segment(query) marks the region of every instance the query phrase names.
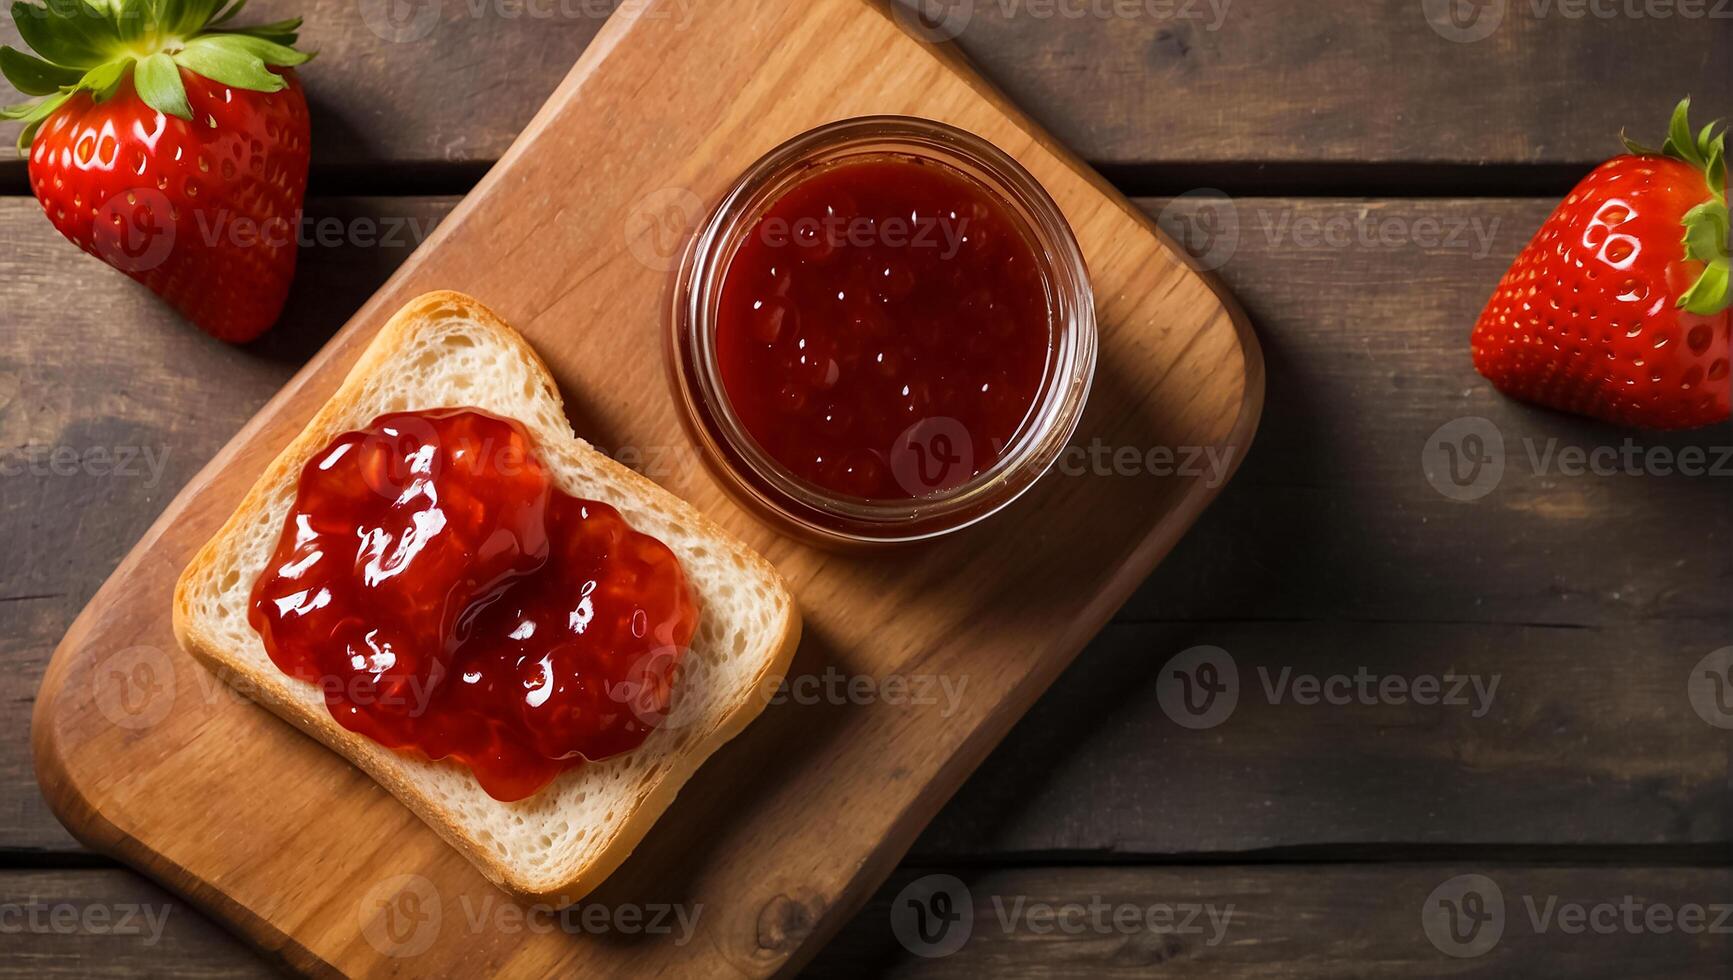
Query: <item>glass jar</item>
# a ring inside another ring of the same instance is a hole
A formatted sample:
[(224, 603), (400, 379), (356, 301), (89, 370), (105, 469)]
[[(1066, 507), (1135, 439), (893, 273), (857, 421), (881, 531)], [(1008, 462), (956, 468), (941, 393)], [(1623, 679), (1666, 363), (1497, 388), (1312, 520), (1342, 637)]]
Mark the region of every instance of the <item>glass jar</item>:
[[(1094, 372), (1098, 344), (1093, 298), (1083, 256), (1059, 208), (1029, 173), (1005, 153), (976, 136), (941, 123), (912, 117), (872, 116), (833, 122), (786, 141), (747, 169), (698, 228), (678, 271), (670, 320), (669, 361), (676, 393), (692, 436), (727, 489), (761, 516), (801, 537), (831, 546), (917, 542), (955, 531), (997, 513), (1030, 488), (1061, 454), (1079, 423)], [(872, 499), (846, 495), (801, 478), (764, 450), (747, 431), (731, 405), (718, 363), (717, 327), (723, 283), (742, 241), (784, 194), (826, 167), (887, 156), (938, 163), (977, 183), (1016, 221), (1035, 257), (1045, 296), (1049, 333), (1045, 371), (1020, 428), (992, 464), (955, 485), (935, 479), (929, 492), (923, 485), (932, 464), (956, 459), (958, 432), (942, 418), (923, 420), (908, 429), (890, 451), (898, 482), (913, 491), (907, 499)]]

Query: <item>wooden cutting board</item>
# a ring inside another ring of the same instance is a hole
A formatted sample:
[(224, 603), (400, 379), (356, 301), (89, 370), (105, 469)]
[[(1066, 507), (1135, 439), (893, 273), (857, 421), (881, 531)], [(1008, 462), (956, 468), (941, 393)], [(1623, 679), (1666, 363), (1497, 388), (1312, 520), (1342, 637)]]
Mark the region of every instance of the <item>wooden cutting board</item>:
[[(403, 268), (180, 494), (84, 610), (54, 655), (34, 713), (38, 777), (55, 812), (81, 840), (165, 882), (298, 971), (355, 974), (759, 975), (794, 969), (872, 893), (939, 807), (1192, 524), (1226, 474), (1124, 464), (1156, 447), (1209, 447), (1237, 463), (1247, 451), (1262, 403), (1262, 361), (1252, 334), (1230, 300), (1188, 267), (1150, 222), (974, 74), (953, 49), (923, 44), (890, 9), (868, 0), (651, 0), (610, 21), (505, 157)], [(778, 702), (701, 770), (627, 863), (585, 904), (602, 911), (562, 922), (516, 905), (356, 768), (225, 688), (176, 648), (170, 632), (170, 590), (183, 564), (229, 513), (264, 465), (328, 396), (384, 319), (410, 296), (441, 286), (467, 291), (492, 306), (529, 338), (557, 374), (578, 432), (603, 447), (647, 447), (642, 468), (764, 552), (792, 582), (808, 626), (792, 671), (818, 693)], [(1077, 444), (1121, 452), (1050, 475), (1008, 512), (950, 541), (870, 558), (819, 553), (761, 526), (724, 495), (689, 447), (667, 390), (660, 341), (670, 272), (685, 232), (745, 166), (785, 138), (834, 119), (874, 113), (925, 115), (983, 135), (1021, 161), (1050, 191), (1074, 227), (1093, 274), (1102, 338), (1099, 372)], [(650, 931), (647, 921), (679, 911), (690, 925)]]

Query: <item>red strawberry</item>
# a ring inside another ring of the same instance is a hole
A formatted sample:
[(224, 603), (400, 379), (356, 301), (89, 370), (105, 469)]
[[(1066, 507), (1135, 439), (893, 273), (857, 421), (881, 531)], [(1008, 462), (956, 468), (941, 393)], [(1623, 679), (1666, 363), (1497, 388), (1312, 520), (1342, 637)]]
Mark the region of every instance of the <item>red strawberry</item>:
[(28, 150), (31, 187), (52, 222), (68, 239), (142, 283), (208, 333), (230, 342), (250, 341), (269, 328), (281, 311), (294, 270), (299, 220), (309, 161), (309, 117), (305, 98), (291, 67), (310, 57), (293, 49), (299, 19), (251, 28), (220, 28), (245, 2), (238, 0), (219, 15), (226, 0), (50, 0), (47, 7), (15, 2), (12, 13), (21, 35), (43, 58), (0, 47), (0, 68), (16, 88), (42, 99), (3, 110), (5, 116), (26, 121), (19, 148)]
[(1507, 395), (1620, 424), (1663, 429), (1690, 428), (1730, 419), (1729, 221), (1726, 194), (1725, 134), (1713, 135), (1714, 123), (1693, 136), (1687, 120), (1688, 98), (1677, 106), (1665, 145), (1659, 153), (1626, 141), (1631, 153), (1613, 158), (1590, 173), (1555, 210), (1503, 278), (1476, 324), (1471, 341), (1475, 367)]

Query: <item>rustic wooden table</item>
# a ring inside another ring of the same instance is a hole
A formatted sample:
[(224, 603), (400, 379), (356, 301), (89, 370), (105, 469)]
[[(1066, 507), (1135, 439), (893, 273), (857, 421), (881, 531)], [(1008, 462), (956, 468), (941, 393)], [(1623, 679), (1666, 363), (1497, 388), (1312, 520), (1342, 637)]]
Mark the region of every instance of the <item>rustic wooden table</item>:
[[(893, 879), (812, 965), (813, 975), (1536, 976), (1727, 976), (1733, 960), (1733, 708), (1707, 675), (1733, 630), (1733, 431), (1634, 435), (1504, 401), (1472, 372), (1467, 329), (1506, 264), (1573, 181), (1616, 147), (1615, 131), (1657, 132), (1680, 94), (1695, 94), (1700, 118), (1733, 115), (1733, 7), (1724, 0), (1405, 0), (1329, 5), (1310, 0), (978, 0), (953, 4), (960, 45), (987, 75), (1214, 267), (1255, 319), (1268, 363), (1268, 400), (1255, 448), (1218, 503), (934, 822)], [(401, 261), (501, 153), (593, 35), (608, 4), (571, 0), (312, 0), (304, 40), (322, 55), (303, 72), (315, 113), (315, 163), (300, 277), (284, 321), (267, 341), (242, 350), (210, 343), (133, 285), (59, 239), (27, 194), (22, 161), (0, 162), (0, 693), (0, 976), (259, 975), (271, 966), (177, 898), (73, 842), (40, 801), (28, 751), (29, 710), (48, 655), (80, 607), (183, 483)], [(1238, 701), (1199, 720), (1179, 706), (1169, 659), (1203, 645)], [(910, 939), (908, 901), (941, 887), (974, 918), (959, 949)], [(1448, 447), (1470, 437), (1503, 441), (1503, 469), (1451, 475)], [(267, 20), (295, 12), (288, 2), (260, 0)]]

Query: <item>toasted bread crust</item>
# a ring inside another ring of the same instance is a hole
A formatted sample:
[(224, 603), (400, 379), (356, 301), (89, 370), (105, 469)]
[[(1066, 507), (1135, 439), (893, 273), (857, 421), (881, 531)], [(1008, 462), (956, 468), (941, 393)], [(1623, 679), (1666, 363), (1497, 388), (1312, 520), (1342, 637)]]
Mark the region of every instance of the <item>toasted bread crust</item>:
[(564, 906), (587, 895), (627, 858), (692, 774), (716, 749), (739, 733), (764, 709), (769, 692), (785, 673), (800, 639), (801, 621), (785, 582), (770, 563), (690, 506), (651, 481), (573, 438), (592, 463), (642, 497), (661, 500), (677, 512), (682, 523), (738, 560), (782, 595), (785, 613), (747, 695), (710, 722), (709, 728), (657, 776), (627, 819), (598, 830), (611, 832), (611, 838), (583, 864), (549, 881), (530, 876), (472, 838), (460, 822), (419, 791), (408, 777), (414, 766), (457, 766), (397, 753), (338, 725), (329, 712), (287, 695), (301, 682), (282, 674), (266, 676), (249, 665), (236, 663), (194, 614), (191, 591), (218, 560), (226, 543), (269, 507), (275, 488), (345, 429), (338, 421), (354, 414), (360, 388), (440, 309), (451, 308), (490, 331), (532, 366), (546, 393), (563, 412), (563, 403), (550, 371), (528, 342), (479, 301), (451, 290), (423, 294), (406, 304), (378, 332), (332, 397), (267, 467), (222, 528), (199, 551), (178, 579), (173, 605), (173, 630), (181, 647), (224, 680), (367, 772), (500, 886), (524, 898)]

